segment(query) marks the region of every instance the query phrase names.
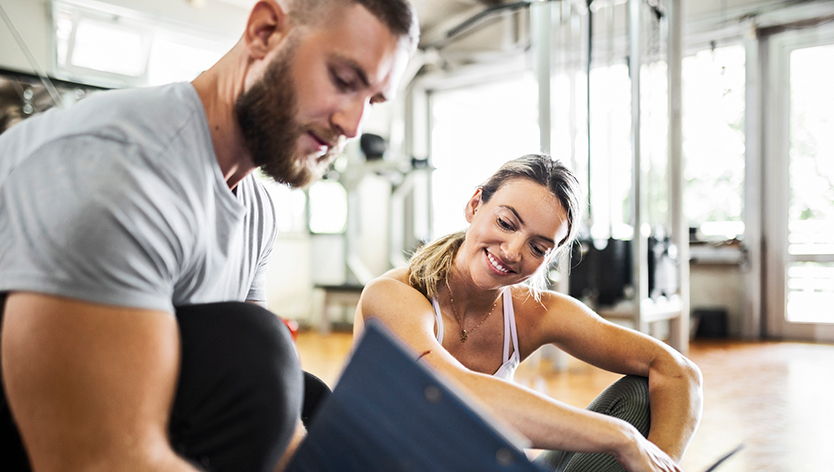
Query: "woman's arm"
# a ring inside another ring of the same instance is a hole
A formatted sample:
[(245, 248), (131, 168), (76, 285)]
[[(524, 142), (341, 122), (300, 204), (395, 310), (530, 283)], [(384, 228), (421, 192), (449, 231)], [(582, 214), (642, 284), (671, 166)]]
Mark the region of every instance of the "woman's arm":
[(380, 321), (416, 353), (429, 352), (421, 358), (440, 374), (461, 385), (497, 415), (510, 423), (529, 439), (536, 448), (558, 449), (585, 452), (600, 452), (612, 454), (630, 471), (677, 470), (673, 462), (642, 437), (636, 429), (626, 422), (564, 404), (515, 384), (467, 369), (444, 349), (434, 336), (434, 317), (430, 303), (418, 292), (406, 284), (393, 278), (382, 277), (368, 285), (363, 292), (357, 312), (355, 332), (359, 332), (365, 321), (374, 318)]
[(543, 316), (532, 317), (534, 324), (525, 328), (539, 337), (537, 342), (554, 344), (572, 356), (606, 370), (614, 372), (648, 377), (651, 414), (651, 425), (648, 439), (658, 446), (676, 461), (680, 461), (699, 423), (702, 409), (702, 380), (700, 371), (696, 365), (674, 349), (652, 337), (607, 322), (576, 300), (561, 294), (549, 292), (543, 298), (541, 307), (547, 307)]

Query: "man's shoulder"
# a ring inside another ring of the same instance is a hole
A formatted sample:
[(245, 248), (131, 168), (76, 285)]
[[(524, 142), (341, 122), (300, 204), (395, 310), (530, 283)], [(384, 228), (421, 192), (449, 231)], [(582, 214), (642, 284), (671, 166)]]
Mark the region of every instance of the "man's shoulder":
[[(4, 145), (5, 155), (0, 156), (0, 186), (13, 177), (31, 185), (44, 185), (43, 174), (54, 171), (60, 183), (81, 189), (75, 194), (95, 198), (101, 192), (114, 198), (152, 202), (162, 208), (171, 207), (163, 203), (170, 198), (198, 203), (211, 193), (216, 183), (215, 169), (211, 166), (213, 153), (209, 131), (200, 119), (193, 116), (195, 107), (200, 107), (199, 99), (189, 83), (150, 88), (112, 91), (96, 93), (69, 108), (42, 115), (17, 125), (21, 127)], [(156, 109), (163, 103), (167, 103), (168, 111)]]
[(134, 107), (133, 112), (164, 112), (169, 109), (174, 110), (192, 105), (199, 99), (191, 83), (182, 82), (150, 87), (111, 90), (95, 92), (85, 99), (79, 102), (75, 107), (94, 106), (119, 111), (128, 106)]
[(25, 157), (37, 151), (39, 147), (57, 141), (86, 137), (148, 147), (163, 147), (191, 124), (191, 134), (209, 135), (204, 113), (199, 98), (191, 85), (186, 82), (157, 87), (96, 92), (71, 107), (63, 109), (53, 109), (20, 123), (4, 134), (4, 145), (13, 149), (15, 153)]
[(163, 86), (103, 92), (96, 94), (76, 105), (78, 117), (74, 120), (79, 122), (79, 132), (96, 134), (114, 139), (143, 142), (154, 141), (165, 142), (173, 138), (187, 126), (206, 126), (201, 103), (190, 83), (178, 83)]

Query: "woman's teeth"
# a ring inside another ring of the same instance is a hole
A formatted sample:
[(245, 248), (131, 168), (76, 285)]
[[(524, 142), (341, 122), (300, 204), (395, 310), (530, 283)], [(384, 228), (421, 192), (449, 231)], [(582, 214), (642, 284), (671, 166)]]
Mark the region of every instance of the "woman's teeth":
[(493, 267), (497, 270), (504, 273), (508, 273), (510, 271), (502, 265), (488, 252), (487, 253), (488, 259)]

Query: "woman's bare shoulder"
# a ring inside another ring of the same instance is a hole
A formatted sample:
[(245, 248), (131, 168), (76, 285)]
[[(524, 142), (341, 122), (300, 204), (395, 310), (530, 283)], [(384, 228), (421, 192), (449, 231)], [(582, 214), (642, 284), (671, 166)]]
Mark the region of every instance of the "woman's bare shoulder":
[(541, 341), (549, 343), (555, 331), (559, 331), (564, 323), (596, 318), (595, 314), (579, 301), (565, 294), (548, 290), (540, 291), (537, 296), (533, 289), (525, 285), (517, 285), (512, 288), (513, 304), (516, 315), (517, 323), (527, 327), (529, 332), (544, 336)]
[(357, 318), (366, 321), (370, 318), (375, 318), (381, 321), (395, 333), (402, 337), (412, 336), (416, 333), (422, 333), (431, 331), (434, 319), (430, 302), (419, 291), (408, 284), (407, 270), (401, 269), (395, 269), (376, 278), (366, 285), (363, 291), (357, 311)]
[(407, 268), (397, 268), (388, 271), (370, 282), (364, 288), (362, 297), (364, 304), (373, 303), (401, 303), (407, 301), (412, 302), (425, 298), (421, 293), (410, 285), (408, 279), (408, 272)]
[(395, 268), (388, 271), (383, 274), (374, 280), (386, 279), (390, 280), (394, 280), (405, 284), (409, 284), (409, 272), (407, 267), (402, 267), (398, 268)]
[(566, 312), (565, 307), (569, 306), (569, 302), (563, 294), (545, 290), (536, 294), (535, 289), (523, 284), (512, 286), (510, 292), (512, 296), (521, 358), (524, 359), (543, 345), (551, 343), (559, 339), (561, 328), (561, 316)]
[(393, 291), (399, 292), (404, 291), (414, 290), (410, 285), (408, 281), (408, 273), (406, 268), (397, 268), (388, 271), (374, 279), (366, 285), (363, 290), (363, 296), (373, 295), (374, 296)]
[(551, 292), (547, 291), (541, 291), (537, 294), (533, 288), (523, 284), (518, 284), (510, 287), (510, 292), (513, 299), (513, 305), (516, 313), (520, 312), (525, 313), (534, 313), (538, 314), (548, 310), (552, 302)]
[(549, 290), (543, 290), (536, 294), (533, 288), (523, 284), (519, 284), (511, 287), (511, 292), (516, 310), (531, 311), (539, 313), (566, 308), (570, 306), (582, 305), (579, 301), (565, 294)]

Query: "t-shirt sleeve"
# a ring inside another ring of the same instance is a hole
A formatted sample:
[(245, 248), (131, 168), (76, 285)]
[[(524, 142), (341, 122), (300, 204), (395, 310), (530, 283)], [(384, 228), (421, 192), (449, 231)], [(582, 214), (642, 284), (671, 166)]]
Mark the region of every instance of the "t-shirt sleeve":
[(266, 274), (268, 263), (270, 259), (270, 254), (266, 254), (264, 258), (259, 261), (253, 280), (246, 297), (247, 301), (263, 302), (265, 303), (267, 299), (266, 288)]
[(182, 207), (176, 194), (158, 173), (143, 165), (142, 150), (132, 144), (94, 136), (76, 136), (45, 144), (12, 172), (0, 188), (0, 291), (21, 290), (53, 294), (98, 303), (161, 310), (173, 312), (172, 297), (175, 281), (189, 256), (186, 244), (193, 227), (186, 213), (177, 210)]
[(247, 295), (246, 300), (266, 303), (267, 299), (266, 279), (269, 264), (277, 236), (277, 223), (275, 218), (276, 212), (274, 202), (268, 190), (261, 184), (256, 182), (255, 186), (257, 198), (255, 199), (258, 209), (259, 219), (256, 230), (261, 234), (252, 240), (260, 240), (260, 244), (255, 244), (258, 248), (258, 258), (254, 275)]

